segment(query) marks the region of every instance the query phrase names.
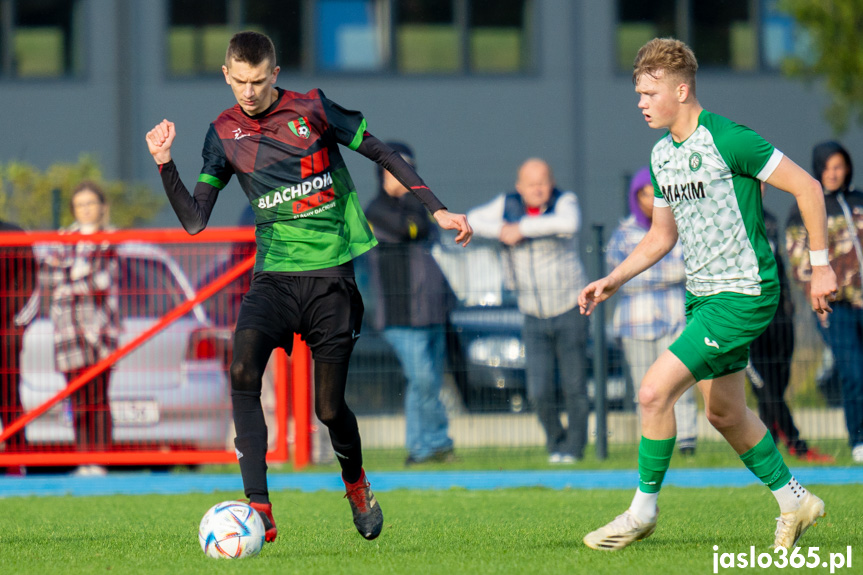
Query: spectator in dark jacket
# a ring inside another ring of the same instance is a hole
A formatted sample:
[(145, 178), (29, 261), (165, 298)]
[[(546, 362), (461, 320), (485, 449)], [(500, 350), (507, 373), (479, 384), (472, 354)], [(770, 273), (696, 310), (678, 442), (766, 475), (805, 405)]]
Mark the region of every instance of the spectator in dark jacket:
[[(758, 405), (759, 416), (776, 442), (781, 440), (787, 447), (790, 454), (806, 461), (832, 463), (836, 459), (829, 455), (821, 453), (811, 446), (801, 437), (784, 396), (789, 385), (794, 344), (794, 307), (779, 241), (779, 226), (776, 218), (764, 209), (765, 231), (776, 261), (780, 287), (780, 299), (774, 319), (762, 334), (752, 342), (750, 349), (750, 360), (747, 371)], [(765, 188), (762, 183), (762, 195)]]
[[(828, 234), (828, 259), (837, 276), (838, 294), (832, 304), (833, 314), (819, 314), (819, 327), (835, 358), (835, 365), (841, 379), (842, 399), (853, 459), (857, 463), (863, 463), (863, 363), (860, 358), (863, 353), (863, 251), (863, 193), (852, 188), (853, 167), (850, 155), (840, 143), (830, 141), (819, 144), (813, 149), (813, 176), (820, 180), (824, 189)], [(795, 207), (791, 212), (786, 228), (788, 253), (793, 277), (801, 286), (808, 298), (812, 267), (806, 253), (809, 249), (808, 238), (799, 210)]]
[[(2, 365), (0, 372), (0, 421), (5, 429), (23, 414), (23, 410), (19, 392), (20, 374), (20, 358), (23, 342), (23, 327), (16, 326), (15, 319), (16, 315), (29, 299), (36, 283), (37, 272), (31, 246), (19, 247), (5, 246), (0, 248), (0, 294), (0, 355)], [(23, 428), (6, 440), (6, 452), (27, 450), (25, 432)], [(0, 232), (24, 232), (18, 225), (0, 221)], [(24, 471), (18, 466), (6, 469), (8, 474), (19, 474)]]
[[(379, 167), (380, 192), (364, 211), (380, 245), (369, 254), (371, 269), (371, 283), (378, 297), (372, 322), (394, 349), (407, 377), (405, 402), (407, 465), (429, 461), (451, 461), (453, 457), (453, 442), (448, 433), (448, 420), (445, 408), (440, 399), (445, 355), (445, 324), (455, 296), (429, 250), (437, 238), (437, 228), (420, 201), (388, 172)], [(413, 151), (406, 145), (396, 142), (388, 142), (412, 167), (415, 163)]]

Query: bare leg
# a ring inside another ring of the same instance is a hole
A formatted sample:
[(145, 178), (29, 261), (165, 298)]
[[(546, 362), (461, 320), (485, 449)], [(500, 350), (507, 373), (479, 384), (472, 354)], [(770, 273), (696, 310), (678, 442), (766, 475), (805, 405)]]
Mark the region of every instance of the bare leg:
[(645, 438), (657, 440), (673, 438), (676, 433), (676, 422), (674, 414), (674, 405), (680, 396), (696, 382), (694, 378), (687, 367), (673, 354), (669, 351), (664, 351), (647, 372), (641, 384), (639, 392), (639, 402), (642, 418), (642, 434)]
[(767, 432), (767, 428), (756, 414), (746, 406), (745, 395), (745, 371), (740, 371), (736, 373), (712, 380), (704, 380), (698, 383), (699, 388), (704, 396), (706, 413), (708, 420), (723, 436), (740, 456), (758, 444)]

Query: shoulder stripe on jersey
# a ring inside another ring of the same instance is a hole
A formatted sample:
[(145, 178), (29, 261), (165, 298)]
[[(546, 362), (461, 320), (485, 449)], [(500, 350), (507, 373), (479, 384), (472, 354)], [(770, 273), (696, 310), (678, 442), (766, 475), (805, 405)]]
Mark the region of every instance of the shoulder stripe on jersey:
[(367, 123), (365, 119), (363, 119), (353, 139), (348, 147), (352, 150), (356, 151), (362, 142)]
[(220, 190), (225, 187), (226, 183), (211, 175), (203, 173), (199, 175), (198, 182), (206, 183)]

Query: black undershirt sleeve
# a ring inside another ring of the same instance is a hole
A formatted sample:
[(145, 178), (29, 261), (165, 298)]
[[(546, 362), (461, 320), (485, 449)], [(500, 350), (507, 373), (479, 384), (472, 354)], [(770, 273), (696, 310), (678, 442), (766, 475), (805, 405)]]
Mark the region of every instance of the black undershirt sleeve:
[(428, 187), (412, 167), (404, 160), (400, 154), (366, 131), (361, 144), (355, 150), (380, 165), (389, 172), (403, 185), (417, 197), (431, 214), (446, 208)]
[(189, 234), (194, 235), (203, 230), (207, 224), (214, 205), (218, 197), (219, 189), (204, 182), (198, 182), (195, 187), (194, 192), (191, 196), (180, 178), (175, 164), (172, 160), (164, 164), (158, 165), (163, 185), (171, 205), (182, 225)]

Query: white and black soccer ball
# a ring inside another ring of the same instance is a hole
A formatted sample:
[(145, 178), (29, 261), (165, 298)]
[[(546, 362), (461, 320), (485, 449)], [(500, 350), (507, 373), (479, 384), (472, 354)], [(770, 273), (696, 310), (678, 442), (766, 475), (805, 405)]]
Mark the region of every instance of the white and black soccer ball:
[(225, 501), (215, 505), (208, 510), (201, 520), (198, 533), (200, 545), (207, 556), (214, 558), (237, 559), (256, 556), (263, 546), (265, 538), (265, 527), (257, 511), (246, 503), (239, 501)]

